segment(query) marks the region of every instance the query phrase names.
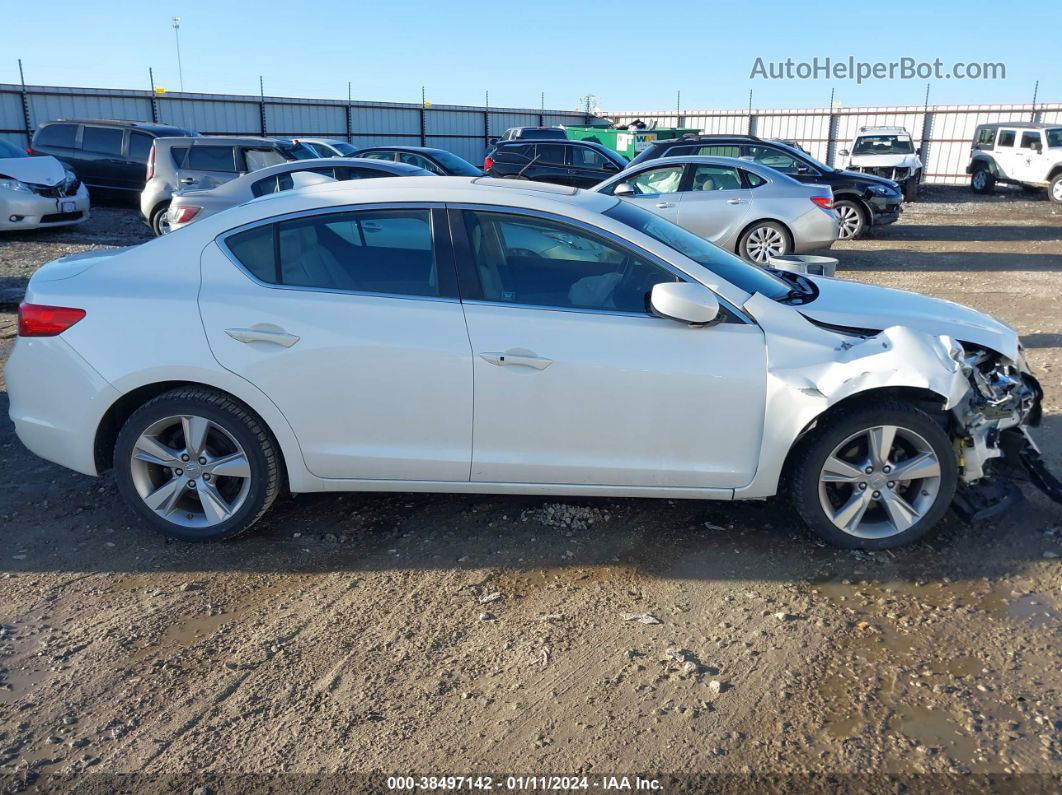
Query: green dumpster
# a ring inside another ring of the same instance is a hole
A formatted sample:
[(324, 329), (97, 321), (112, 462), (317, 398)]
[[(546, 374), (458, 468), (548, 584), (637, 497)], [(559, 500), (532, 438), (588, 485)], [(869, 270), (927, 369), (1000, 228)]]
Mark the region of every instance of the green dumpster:
[(697, 134), (699, 130), (691, 128), (619, 129), (588, 126), (565, 126), (567, 137), (572, 140), (584, 140), (598, 143), (628, 158), (632, 159), (655, 141), (679, 138), (687, 134)]

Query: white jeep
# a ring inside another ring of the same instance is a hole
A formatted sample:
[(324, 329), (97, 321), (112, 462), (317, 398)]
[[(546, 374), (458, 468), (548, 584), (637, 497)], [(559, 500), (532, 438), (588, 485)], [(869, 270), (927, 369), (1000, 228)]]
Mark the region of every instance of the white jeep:
[(970, 162), (966, 170), (971, 176), (971, 188), (976, 193), (983, 194), (990, 193), (997, 182), (1022, 186), (1028, 190), (1039, 190), (1046, 187), (1050, 201), (1062, 203), (1062, 125), (1016, 122), (981, 124), (976, 128), (972, 145)]
[(920, 148), (916, 148), (911, 135), (903, 126), (868, 126), (861, 127), (848, 148), (840, 151), (840, 156), (847, 159), (846, 169), (883, 177), (897, 182), (901, 187), (905, 200), (910, 201), (916, 199), (923, 169)]

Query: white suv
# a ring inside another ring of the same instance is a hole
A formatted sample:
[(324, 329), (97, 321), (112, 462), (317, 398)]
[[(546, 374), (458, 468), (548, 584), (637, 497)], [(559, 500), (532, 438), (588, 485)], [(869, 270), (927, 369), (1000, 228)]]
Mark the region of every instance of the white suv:
[(848, 148), (840, 151), (841, 158), (848, 158), (847, 169), (870, 174), (895, 181), (900, 185), (906, 201), (912, 201), (917, 197), (918, 187), (922, 177), (923, 165), (920, 159), (921, 149), (915, 147), (912, 137), (904, 127), (892, 126), (861, 127)]
[(976, 193), (990, 193), (997, 182), (1013, 184), (1032, 190), (1047, 188), (1049, 200), (1062, 203), (1062, 125), (1051, 125), (1017, 122), (980, 124), (975, 131), (967, 173), (971, 174), (971, 188)]

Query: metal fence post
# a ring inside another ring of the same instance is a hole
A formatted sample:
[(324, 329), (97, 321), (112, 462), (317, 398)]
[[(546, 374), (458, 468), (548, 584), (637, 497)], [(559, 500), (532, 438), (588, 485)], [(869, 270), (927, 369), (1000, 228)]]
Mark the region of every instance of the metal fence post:
[(25, 133), (26, 137), (26, 147), (29, 148), (32, 143), (33, 132), (29, 100), (24, 78), (22, 62), (19, 58), (18, 61), (21, 90), (21, 100)]
[(152, 122), (157, 124), (159, 121), (159, 110), (155, 85), (153, 75), (153, 69), (149, 66), (149, 76), (151, 92), (150, 98)]
[(922, 163), (922, 171), (920, 179), (920, 183), (926, 183), (927, 177), (932, 138), (932, 128), (934, 120), (934, 114), (924, 109), (923, 116), (923, 123), (920, 150), (920, 159)]
[(486, 150), (489, 146), (490, 131), (489, 126), (489, 111), (485, 106), (483, 113), (483, 139), (484, 147)]
[(264, 82), (262, 77), (260, 74), (260, 99), (259, 103), (261, 136), (267, 137), (267, 128), (266, 111), (264, 95)]
[(831, 106), (831, 111), (828, 116), (827, 139), (826, 164), (835, 167), (834, 164), (836, 152), (837, 134), (839, 122), (839, 116), (832, 112), (832, 103)]
[(345, 119), (346, 133), (346, 139), (348, 143), (352, 143), (352, 112), (351, 89), (351, 84), (348, 80), (348, 101), (346, 107)]

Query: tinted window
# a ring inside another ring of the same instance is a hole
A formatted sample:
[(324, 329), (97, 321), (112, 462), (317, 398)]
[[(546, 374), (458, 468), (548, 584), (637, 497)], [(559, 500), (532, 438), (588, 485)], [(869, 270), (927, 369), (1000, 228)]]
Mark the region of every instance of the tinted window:
[(380, 178), (394, 176), (392, 173), (381, 169), (357, 167), (351, 167), (347, 168), (337, 168), (337, 178), (342, 180)]
[(231, 146), (207, 146), (190, 146), (185, 160), (184, 168), (193, 170), (212, 171), (228, 173), (237, 173), (235, 162), (235, 149)]
[(691, 187), (691, 191), (711, 191), (739, 189), (743, 187), (740, 180), (738, 169), (732, 167), (711, 165), (695, 165)]
[(749, 188), (756, 188), (767, 183), (767, 180), (757, 174), (742, 169), (741, 172)]
[(173, 163), (176, 168), (181, 168), (188, 151), (188, 147), (170, 147), (170, 156)]
[(662, 146), (659, 150), (661, 157), (686, 156), (695, 154), (698, 147), (691, 145), (685, 145), (681, 146), (676, 146), (664, 149)]
[(251, 192), (255, 197), (289, 190), (295, 187), (296, 178), (292, 175), (310, 173), (333, 179), (337, 179), (334, 168), (324, 167), (281, 173), (254, 182), (251, 187)]
[(979, 148), (984, 147), (991, 147), (994, 141), (996, 132), (995, 128), (983, 128), (979, 130), (977, 140), (976, 142)]
[(449, 152), (442, 151), (434, 154), (434, 156), (446, 169), (450, 175), (459, 176), (481, 176), (483, 171), (460, 157)]
[[(507, 145), (501, 148), (501, 151), (509, 155), (515, 155), (529, 160), (535, 157), (535, 146), (531, 144), (518, 144), (514, 145)], [(562, 159), (561, 162), (563, 162), (563, 155), (561, 155)]]
[(700, 146), (695, 148), (694, 154), (701, 156), (711, 156), (732, 157), (737, 158), (741, 156), (740, 146), (731, 145), (727, 146), (721, 145), (712, 145), (710, 146)]
[(4, 140), (0, 140), (0, 158), (5, 158), (28, 157), (24, 150)]
[(255, 171), (267, 167), (283, 163), (289, 160), (278, 150), (271, 148), (262, 148), (258, 149), (244, 149), (244, 158), (247, 171)]
[(225, 242), (229, 249), (239, 262), (259, 280), (270, 283), (277, 283), (274, 255), (274, 225), (256, 227), (228, 237)]
[[(634, 189), (635, 194), (641, 195), (678, 192), (683, 172), (683, 166), (667, 166), (643, 171), (627, 179), (626, 182)], [(614, 186), (608, 191), (611, 193)]]
[(435, 164), (425, 157), (418, 154), (407, 152), (398, 152), (398, 160), (403, 163), (427, 170), (437, 174), (440, 170)]
[(674, 275), (622, 249), (567, 225), (541, 219), (481, 212), (465, 211), (464, 217), (476, 268), (479, 275), (485, 300), (525, 305), (565, 308), (608, 310), (647, 313), (647, 296), (656, 283), (678, 280)]
[(74, 148), (77, 126), (72, 124), (52, 124), (41, 128), (37, 133), (33, 143), (34, 146), (43, 146), (67, 148)]
[(1048, 147), (1062, 147), (1062, 129), (1050, 129), (1046, 131)]
[(129, 142), (129, 159), (139, 162), (146, 163), (149, 153), (154, 141), (153, 137), (143, 133), (131, 131)]
[(539, 144), (535, 146), (537, 161), (538, 164), (546, 164), (565, 165), (565, 146), (558, 144)]
[(793, 157), (776, 149), (760, 146), (749, 146), (749, 153), (754, 162), (787, 174), (797, 174), (799, 162)]
[(1004, 147), (1013, 147), (1015, 142), (1016, 135), (1015, 131), (1006, 130), (1000, 131), (997, 146)]
[(84, 126), (82, 137), (82, 150), (95, 153), (121, 156), (123, 143), (124, 131), (116, 128)]
[(358, 157), (369, 159), (388, 161), (393, 162), (395, 159), (395, 151), (379, 151), (373, 152), (366, 152), (358, 153)]
[(571, 164), (575, 167), (602, 170), (607, 162), (611, 162), (601, 153), (588, 147), (576, 146), (570, 147), (571, 155)]
[(1039, 132), (1023, 132), (1020, 146), (1023, 148), (1027, 148), (1032, 149), (1037, 145), (1041, 144), (1041, 138)]
[(335, 142), (330, 145), (342, 156), (351, 156), (357, 153), (357, 148), (351, 144), (343, 142)]

